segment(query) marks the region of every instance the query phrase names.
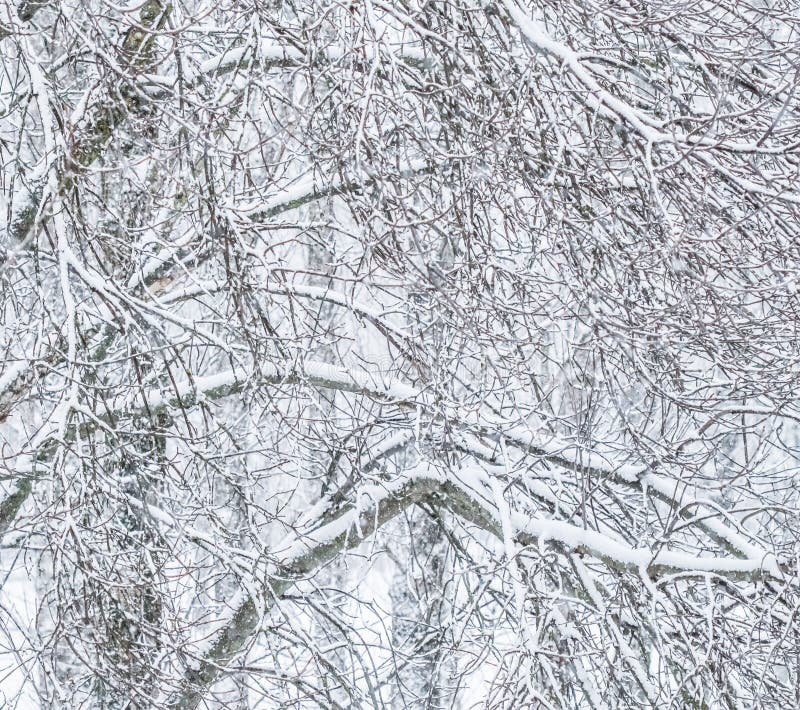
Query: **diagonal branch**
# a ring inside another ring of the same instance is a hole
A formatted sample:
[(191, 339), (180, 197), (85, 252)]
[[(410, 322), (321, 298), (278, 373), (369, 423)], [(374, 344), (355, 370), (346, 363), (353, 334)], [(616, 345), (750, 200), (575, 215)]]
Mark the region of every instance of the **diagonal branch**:
[[(241, 603), (215, 638), (198, 664), (187, 672), (180, 686), (164, 704), (173, 710), (191, 710), (199, 705), (212, 685), (224, 672), (236, 655), (247, 647), (265, 617), (289, 589), (333, 559), (341, 552), (358, 545), (409, 506), (424, 502), (442, 506), (501, 540), (511, 534), (504, 530), (500, 512), (476, 491), (459, 480), (442, 479), (436, 475), (419, 475), (418, 471), (401, 482), (383, 489), (371, 485), (366, 493), (373, 502), (373, 510), (365, 511), (353, 504), (332, 521), (294, 540), (276, 553), (281, 559), (276, 572), (268, 576), (263, 599), (258, 602), (250, 598)], [(653, 553), (647, 548), (633, 548), (598, 532), (555, 520), (513, 512), (510, 520), (515, 529), (512, 534), (522, 545), (531, 546), (552, 542), (564, 552), (594, 557), (615, 571), (632, 573), (653, 579), (671, 574), (714, 574), (730, 579), (760, 579), (772, 577), (785, 582), (784, 575), (767, 561), (760, 559), (737, 559), (722, 557), (700, 557), (664, 550)], [(482, 473), (471, 472), (467, 477), (481, 482)]]
[[(424, 411), (438, 419), (445, 417), (464, 432), (495, 441), (502, 436), (506, 443), (568, 470), (583, 473), (591, 472), (593, 476), (641, 491), (645, 489), (655, 498), (667, 504), (685, 518), (690, 516), (687, 503), (700, 502), (676, 488), (674, 481), (643, 466), (633, 466), (554, 437), (542, 439), (527, 427), (511, 424), (498, 418), (472, 412), (464, 414), (454, 405), (445, 410), (424, 391), (402, 382), (388, 381), (325, 363), (309, 361), (304, 363), (262, 363), (256, 372), (238, 372), (231, 370), (178, 383), (169, 392), (141, 391), (116, 405), (92, 422), (83, 425), (85, 435), (97, 427), (111, 423), (119, 416), (140, 413), (158, 414), (176, 407), (182, 410), (192, 407), (203, 401), (213, 401), (241, 393), (248, 387), (302, 384), (374, 398), (416, 411)], [(716, 517), (705, 516), (694, 521), (697, 526), (738, 557), (748, 559), (765, 559), (769, 551), (751, 542)], [(18, 510), (21, 502), (15, 507), (6, 501), (0, 504), (0, 509)]]
[(284, 594), (299, 581), (313, 573), (332, 560), (342, 551), (357, 546), (381, 527), (408, 507), (425, 499), (438, 487), (435, 481), (423, 480), (411, 480), (392, 493), (380, 499), (372, 511), (360, 511), (354, 507), (347, 509), (340, 517), (307, 535), (297, 539), (284, 550), (282, 562), (277, 570), (267, 578), (264, 598), (257, 602), (250, 597), (239, 606), (223, 629), (216, 637), (198, 665), (187, 672), (180, 686), (163, 706), (175, 710), (185, 710), (198, 707), (207, 691), (230, 663), (250, 642), (263, 617), (268, 614)]

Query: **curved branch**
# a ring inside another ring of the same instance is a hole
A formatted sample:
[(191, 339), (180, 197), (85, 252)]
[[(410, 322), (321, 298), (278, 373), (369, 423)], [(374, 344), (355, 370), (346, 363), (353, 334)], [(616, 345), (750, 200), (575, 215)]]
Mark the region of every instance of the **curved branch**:
[[(343, 551), (358, 545), (409, 506), (425, 501), (442, 506), (501, 540), (504, 536), (500, 513), (461, 482), (412, 474), (401, 483), (382, 489), (372, 485), (362, 489), (356, 500), (367, 496), (373, 503), (371, 510), (363, 510), (355, 502), (331, 522), (295, 539), (275, 552), (281, 559), (277, 571), (267, 576), (264, 598), (258, 602), (250, 598), (241, 603), (215, 638), (198, 665), (187, 672), (178, 690), (166, 701), (165, 706), (174, 710), (191, 710), (199, 705), (210, 688), (238, 653), (244, 650), (257, 631), (263, 619), (294, 584), (311, 575)], [(729, 579), (760, 579), (771, 576), (785, 582), (782, 572), (762, 559), (743, 560), (720, 557), (696, 557), (686, 554), (663, 550), (654, 553), (647, 549), (630, 547), (598, 532), (555, 520), (514, 513), (511, 518), (517, 541), (529, 547), (552, 541), (564, 551), (594, 557), (612, 569), (646, 576), (652, 579), (671, 574), (716, 574)]]

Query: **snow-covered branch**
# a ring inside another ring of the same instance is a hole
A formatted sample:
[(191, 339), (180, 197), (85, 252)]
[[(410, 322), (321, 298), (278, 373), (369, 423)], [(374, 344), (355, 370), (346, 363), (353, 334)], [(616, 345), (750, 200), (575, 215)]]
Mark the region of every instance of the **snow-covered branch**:
[(0, 233), (0, 551), (1, 673), (6, 702), (41, 706), (446, 707), (467, 703), (545, 707), (795, 707), (800, 667), (794, 609), (798, 607), (800, 326), (797, 169), (800, 66), (795, 15), (774, 3), (644, 6), (583, 0), (552, 5), (527, 0), (339, 3), (234, 3), (89, 0), (69, 3), (0, 2), (0, 207), (6, 218)]
[[(356, 500), (370, 499), (370, 508), (364, 509), (352, 505), (344, 508), (334, 519), (297, 536), (272, 552), (279, 560), (267, 577), (265, 588), (260, 599), (247, 598), (234, 610), (229, 619), (215, 636), (202, 657), (187, 673), (179, 691), (173, 694), (166, 703), (166, 707), (186, 709), (199, 707), (209, 686), (218, 679), (236, 656), (250, 645), (263, 620), (297, 582), (313, 575), (345, 549), (356, 547), (409, 506), (424, 502), (445, 507), (503, 541), (504, 535), (500, 512), (464, 483), (464, 476), (456, 474), (456, 480), (421, 474), (386, 487), (373, 486), (355, 496)], [(678, 552), (633, 548), (597, 532), (560, 521), (517, 513), (512, 514), (513, 537), (523, 545), (536, 548), (553, 542), (562, 552), (592, 557), (616, 571), (644, 575), (653, 581), (663, 576), (694, 574), (704, 577), (711, 574), (732, 580), (771, 577), (784, 582), (785, 576), (770, 558), (744, 559), (696, 556)], [(468, 480), (486, 478), (479, 472), (471, 471)]]

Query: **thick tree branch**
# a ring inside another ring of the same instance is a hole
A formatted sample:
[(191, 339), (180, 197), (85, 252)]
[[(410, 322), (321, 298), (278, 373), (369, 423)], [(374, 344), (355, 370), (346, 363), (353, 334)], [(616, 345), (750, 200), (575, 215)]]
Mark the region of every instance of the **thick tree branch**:
[[(137, 413), (158, 414), (174, 408), (185, 409), (195, 406), (201, 401), (213, 401), (241, 393), (248, 387), (306, 384), (316, 387), (366, 396), (415, 410), (421, 408), (440, 418), (440, 408), (422, 391), (408, 384), (397, 382), (381, 382), (370, 376), (325, 363), (307, 362), (299, 365), (288, 363), (282, 366), (269, 363), (262, 364), (258, 372), (236, 372), (232, 370), (180, 383), (169, 392), (143, 391), (115, 406), (111, 410), (98, 417), (98, 421), (113, 424), (115, 417)], [(469, 433), (496, 441), (501, 435), (508, 444), (522, 449), (552, 464), (640, 490), (645, 489), (652, 495), (687, 517), (691, 514), (683, 508), (694, 499), (685, 491), (679, 495), (673, 480), (640, 467), (616, 462), (603, 455), (552, 437), (546, 440), (537, 437), (529, 429), (511, 425), (494, 417), (462, 414), (455, 409), (445, 415)], [(768, 555), (764, 549), (747, 540), (728, 525), (713, 517), (705, 517), (696, 521), (696, 525), (735, 554), (748, 559), (762, 559)], [(1, 504), (17, 511), (22, 503), (15, 492), (13, 501)], [(83, 425), (83, 434), (88, 434), (96, 425)]]
[(292, 586), (335, 558), (343, 550), (355, 547), (409, 506), (422, 500), (437, 486), (434, 481), (411, 481), (382, 499), (370, 510), (346, 509), (339, 518), (293, 542), (283, 553), (283, 559), (277, 570), (268, 577), (263, 598), (258, 600), (249, 598), (236, 609), (230, 620), (216, 638), (198, 665), (187, 672), (181, 687), (165, 702), (165, 707), (181, 710), (198, 707), (210, 687), (235, 657), (251, 640), (262, 619)]
[(32, 484), (28, 478), (20, 478), (16, 483), (15, 490), (0, 502), (0, 540), (13, 524), (23, 504), (24, 504), (31, 492)]
[(189, 710), (198, 707), (213, 683), (224, 673), (227, 666), (247, 645), (265, 617), (285, 593), (297, 582), (311, 575), (343, 551), (357, 546), (407, 507), (424, 501), (443, 506), (501, 540), (512, 534), (522, 545), (533, 546), (548, 542), (558, 545), (562, 552), (591, 556), (616, 571), (648, 576), (653, 579), (672, 574), (714, 574), (730, 579), (760, 579), (771, 576), (785, 582), (784, 576), (769, 560), (708, 557), (696, 558), (688, 554), (632, 548), (597, 532), (554, 520), (514, 513), (512, 519), (515, 530), (505, 531), (501, 522), (502, 516), (480, 493), (470, 489), (461, 482), (413, 475), (403, 483), (382, 491), (373, 485), (366, 497), (374, 503), (370, 510), (361, 510), (352, 504), (335, 519), (292, 542), (276, 553), (282, 557), (277, 571), (268, 577), (263, 600), (249, 598), (238, 607), (212, 643), (197, 666), (188, 671), (181, 686), (167, 701), (166, 708)]
[[(129, 111), (136, 104), (134, 88), (129, 85), (119, 87), (119, 94), (127, 99), (122, 103), (107, 96), (106, 101), (99, 104), (93, 120), (87, 128), (77, 132), (67, 148), (64, 167), (58, 181), (58, 190), (65, 193), (73, 188), (76, 177), (89, 168), (103, 153), (111, 137)], [(29, 233), (35, 226), (43, 207), (46, 192), (41, 185), (32, 190), (25, 201), (12, 217), (7, 227), (11, 245), (24, 243)], [(139, 23), (144, 28), (156, 28), (170, 12), (171, 5), (157, 0), (146, 0), (139, 11)], [(124, 54), (133, 64), (140, 62), (149, 45), (151, 38), (146, 32), (131, 32), (125, 40)], [(22, 2), (19, 11), (21, 19), (30, 20), (39, 9), (50, 3), (44, 0), (40, 2)]]

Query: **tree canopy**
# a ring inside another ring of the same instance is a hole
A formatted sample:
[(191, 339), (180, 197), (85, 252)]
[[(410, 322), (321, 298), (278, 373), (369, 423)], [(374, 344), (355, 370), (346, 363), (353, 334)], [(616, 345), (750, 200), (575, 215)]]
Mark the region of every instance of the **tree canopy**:
[(0, 331), (0, 696), (10, 707), (85, 708), (701, 708), (792, 707), (800, 704), (800, 476), (800, 236), (800, 35), (800, 7), (792, 0), (569, 0), (132, 0), (4, 0), (0, 5), (0, 279), (3, 295)]

